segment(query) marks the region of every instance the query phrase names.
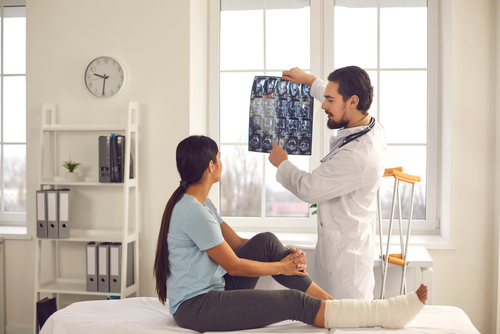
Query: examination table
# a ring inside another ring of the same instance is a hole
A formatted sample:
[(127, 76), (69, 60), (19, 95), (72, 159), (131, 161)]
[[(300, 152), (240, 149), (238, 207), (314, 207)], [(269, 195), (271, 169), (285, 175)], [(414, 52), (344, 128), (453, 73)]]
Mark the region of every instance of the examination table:
[[(82, 334), (86, 333), (99, 334), (157, 334), (195, 333), (197, 332), (178, 327), (169, 313), (168, 305), (163, 305), (154, 297), (138, 297), (119, 300), (87, 301), (74, 303), (65, 308), (58, 311), (49, 318), (39, 334)], [(378, 327), (368, 328), (334, 329), (329, 330), (310, 326), (291, 320), (285, 321), (261, 328), (241, 331), (247, 333), (333, 333), (337, 334), (346, 333), (375, 333), (384, 334), (391, 333), (414, 334), (443, 334), (448, 333), (479, 334), (467, 315), (459, 308), (448, 306), (425, 306), (418, 316), (403, 329), (393, 330)]]

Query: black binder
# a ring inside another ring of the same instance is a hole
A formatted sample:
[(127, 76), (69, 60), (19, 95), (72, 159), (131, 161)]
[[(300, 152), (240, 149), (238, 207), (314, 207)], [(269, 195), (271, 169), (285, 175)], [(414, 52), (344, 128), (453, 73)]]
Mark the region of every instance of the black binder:
[(121, 135), (111, 135), (111, 182), (124, 182), (124, 166), (125, 144), (125, 137)]
[(56, 300), (56, 298), (52, 298), (50, 299), (46, 297), (46, 298), (43, 299), (37, 302), (36, 309), (37, 307), (37, 315), (39, 328), (41, 329), (47, 320), (51, 315), (57, 311)]
[(104, 182), (106, 183), (111, 182), (111, 164), (110, 137), (106, 136), (100, 136), (99, 139), (99, 182)]

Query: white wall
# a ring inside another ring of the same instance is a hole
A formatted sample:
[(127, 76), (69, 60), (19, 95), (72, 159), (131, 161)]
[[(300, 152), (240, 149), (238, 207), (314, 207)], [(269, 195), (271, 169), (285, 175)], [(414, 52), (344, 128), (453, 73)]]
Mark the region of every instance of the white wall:
[(451, 195), (451, 241), (458, 245), (458, 249), (453, 251), (429, 251), (434, 260), (434, 304), (453, 305), (462, 308), (468, 315), (481, 333), (491, 333), (492, 306), (495, 301), (492, 291), (496, 285), (493, 269), (494, 233), (493, 221), (494, 201), (494, 171), (495, 140), (495, 120), (495, 42), (496, 12), (495, 1), (481, 0), (475, 1), (453, 0), (452, 27), (453, 34), (452, 45), (452, 110)]
[[(206, 22), (200, 8), (206, 8), (207, 1), (161, 0), (138, 1), (106, 0), (67, 1), (63, 0), (27, 0), (27, 86), (28, 194), (33, 194), (37, 184), (38, 146), (41, 106), (44, 101), (58, 104), (61, 122), (92, 122), (98, 117), (104, 117), (107, 123), (114, 123), (131, 99), (140, 102), (143, 108), (140, 144), (140, 172), (142, 196), (142, 228), (140, 240), (140, 295), (154, 296), (152, 265), (160, 219), (165, 203), (179, 180), (173, 159), (176, 145), (191, 130), (203, 133), (205, 126), (194, 121), (193, 117), (201, 117), (195, 109), (206, 108), (206, 58), (203, 34)], [(456, 251), (431, 251), (435, 264), (434, 303), (459, 306), (467, 312), (481, 333), (490, 333), (493, 320), (492, 307), (496, 301), (491, 292), (496, 285), (489, 255), (494, 251), (493, 224), (494, 202), (492, 176), (494, 172), (495, 136), (495, 97), (495, 0), (453, 0), (452, 129), (452, 155), (451, 240), (459, 245)], [(6, 245), (7, 325), (11, 328), (32, 327), (34, 241), (7, 240)], [(115, 56), (123, 62), (129, 74), (129, 81), (123, 93), (108, 101), (95, 100), (85, 90), (81, 78), (87, 62), (100, 55)], [(34, 229), (34, 195), (28, 197), (28, 218), (31, 234)]]
[[(193, 34), (201, 42), (207, 23), (198, 12), (198, 22), (190, 22), (191, 6), (206, 6), (206, 1), (174, 1), (154, 0), (144, 1), (98, 0), (75, 1), (55, 0), (27, 0), (27, 91), (28, 149), (27, 156), (28, 194), (34, 194), (37, 184), (39, 132), (41, 121), (41, 107), (43, 102), (57, 103), (59, 110), (59, 123), (90, 123), (95, 122), (110, 123), (125, 122), (124, 112), (130, 100), (141, 102), (142, 110), (140, 146), (140, 176), (142, 196), (142, 228), (140, 238), (140, 291), (143, 296), (155, 296), (152, 270), (157, 235), (164, 206), (179, 179), (175, 166), (174, 156), (177, 143), (189, 134), (190, 120), (190, 85), (206, 91), (206, 55), (202, 52), (190, 53), (190, 39)], [(33, 284), (34, 241), (10, 241), (6, 242), (7, 268), (7, 323), (9, 327), (31, 327), (34, 301)], [(127, 70), (128, 82), (122, 94), (108, 100), (98, 100), (87, 93), (81, 79), (86, 66), (93, 58), (102, 55), (113, 56), (121, 60)], [(28, 196), (28, 220), (33, 234), (34, 209), (35, 205), (34, 196)], [(190, 63), (196, 64), (201, 78), (199, 84), (197, 77), (190, 78)], [(88, 157), (84, 153), (72, 152), (72, 158), (79, 159), (85, 164)], [(197, 109), (206, 110), (206, 95), (197, 100)], [(193, 32), (189, 24), (194, 24), (199, 33)], [(94, 171), (88, 170), (88, 176), (96, 176)], [(113, 215), (112, 210), (101, 213)]]

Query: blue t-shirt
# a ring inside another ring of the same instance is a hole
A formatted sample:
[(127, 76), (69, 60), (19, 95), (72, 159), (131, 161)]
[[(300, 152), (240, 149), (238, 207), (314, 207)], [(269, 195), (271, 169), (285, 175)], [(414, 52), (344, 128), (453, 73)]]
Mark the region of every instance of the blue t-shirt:
[(221, 244), (224, 240), (220, 226), (223, 222), (212, 202), (207, 198), (203, 206), (194, 197), (184, 194), (180, 201), (176, 204), (173, 210), (167, 239), (169, 255), (170, 276), (167, 280), (167, 290), (170, 308), (170, 314), (174, 314), (181, 303), (195, 296), (212, 291), (224, 291), (225, 282), (223, 277), (227, 272), (207, 255), (206, 250)]

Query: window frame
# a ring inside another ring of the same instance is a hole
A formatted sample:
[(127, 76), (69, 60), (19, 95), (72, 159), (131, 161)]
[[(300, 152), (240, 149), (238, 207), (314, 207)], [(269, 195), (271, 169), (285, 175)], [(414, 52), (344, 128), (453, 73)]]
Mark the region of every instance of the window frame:
[[(4, 58), (4, 40), (3, 36), (4, 28), (4, 7), (26, 7), (25, 0), (0, 0), (0, 19), (1, 25), (0, 29), (1, 33), (0, 38), (0, 88), (1, 86), (0, 95), (0, 123), (3, 131), (3, 97), (4, 77), (27, 77), (27, 73), (21, 74), (4, 74), (3, 68), (4, 66), (3, 62)], [(27, 221), (26, 217), (28, 212), (4, 212), (4, 205), (3, 196), (0, 204), (0, 226), (26, 226)], [(0, 172), (2, 176), (1, 180), (0, 191), (3, 195), (4, 189), (4, 180), (3, 175), (4, 163), (4, 145), (22, 145), (27, 146), (27, 141), (21, 142), (4, 142), (3, 137), (4, 133), (1, 130), (0, 141)], [(25, 187), (26, 185), (26, 173), (25, 175)]]
[[(412, 225), (412, 230), (420, 234), (438, 234), (440, 226), (437, 212), (441, 209), (439, 203), (442, 196), (438, 182), (440, 170), (440, 153), (441, 127), (440, 120), (439, 45), (439, 7), (438, 0), (428, 0), (428, 116), (427, 157), (426, 220)], [(310, 41), (311, 45), (310, 69), (311, 73), (318, 74), (320, 78), (327, 78), (328, 74), (334, 70), (333, 62), (334, 36), (333, 26), (334, 6), (334, 0), (310, 0), (311, 25), (310, 29), (311, 37)], [(220, 68), (219, 63), (220, 55), (219, 51), (220, 45), (219, 34), (220, 30), (220, 2), (210, 2), (209, 15), (209, 60), (208, 135), (219, 143), (219, 83)], [(225, 217), (236, 231), (262, 231), (263, 229), (274, 232), (285, 232), (316, 233), (316, 217), (309, 214), (309, 218), (269, 217), (257, 217), (253, 218), (239, 217)], [(329, 152), (329, 139), (332, 133), (325, 125), (327, 120), (320, 107), (320, 103), (316, 100), (313, 144), (320, 158)], [(216, 186), (211, 189), (209, 196), (218, 208), (220, 203), (220, 187)], [(319, 159), (312, 156), (310, 162), (310, 170), (315, 169), (319, 164)], [(388, 228), (388, 220), (384, 219), (383, 224), (384, 233)], [(393, 232), (398, 232), (397, 221), (393, 228)], [(380, 45), (380, 32), (377, 32), (378, 40), (377, 45)], [(380, 74), (380, 65), (376, 69), (365, 70), (375, 70)], [(380, 80), (379, 74), (376, 80)]]

